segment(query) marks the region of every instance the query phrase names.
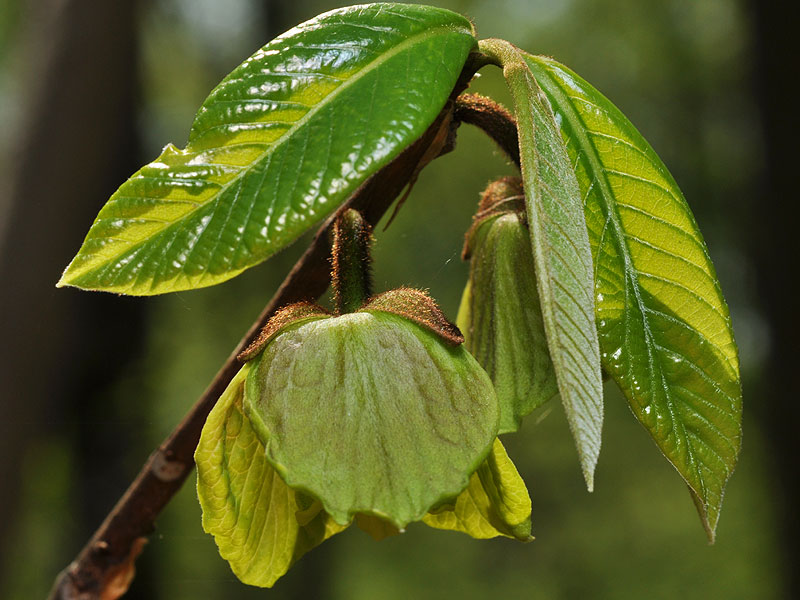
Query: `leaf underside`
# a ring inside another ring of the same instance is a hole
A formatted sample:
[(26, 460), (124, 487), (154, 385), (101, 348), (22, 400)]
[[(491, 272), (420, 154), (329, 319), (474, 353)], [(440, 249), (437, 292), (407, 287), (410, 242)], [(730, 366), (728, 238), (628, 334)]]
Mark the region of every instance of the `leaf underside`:
[(328, 513), (340, 524), (347, 523), (357, 512), (381, 517), (401, 529), (409, 522), (421, 519), (429, 509), (458, 495), (490, 450), (497, 431), (498, 407), (489, 377), (462, 346), (449, 347), (434, 333), (397, 315), (379, 312), (360, 312), (310, 322), (279, 335), (265, 348), (247, 382), (244, 408), (265, 444), (267, 458), (292, 488), (302, 490), (319, 499)]
[(536, 282), (534, 264), (528, 232), (518, 215), (514, 212), (490, 217), (479, 226), (470, 239), (470, 283), (465, 290), (457, 324), (466, 337), (465, 345), (492, 378), (501, 408), (499, 434), (518, 430), (522, 419), (559, 392), (547, 345)]
[(198, 472), (198, 494), (203, 511), (203, 527), (206, 532), (213, 534), (221, 555), (229, 562), (233, 571), (240, 580), (251, 585), (270, 587), (305, 553), (329, 537), (344, 529), (323, 512), (320, 505), (290, 489), (266, 460), (263, 447), (243, 411), (242, 404), (244, 383), (251, 366), (246, 364), (234, 378), (211, 412), (203, 429), (195, 456)]
[(741, 443), (741, 392), (738, 359), (729, 313), (705, 244), (693, 216), (677, 184), (654, 151), (623, 114), (598, 91), (563, 65), (544, 57), (527, 56), (526, 61), (553, 106), (580, 184), (595, 267), (596, 314), (603, 364), (625, 394), (634, 413), (667, 458), (688, 483), (709, 537), (713, 541), (725, 485), (735, 466)]
[(479, 47), (501, 63), (514, 101), (519, 134), (521, 168), (526, 198), (527, 213), (545, 332), (561, 399), (578, 451), (584, 476), (589, 490), (593, 489), (593, 475), (600, 449), (603, 412), (599, 348), (594, 316), (593, 274), (592, 259), (578, 183), (550, 106), (518, 49), (500, 40), (483, 40)]
[(168, 145), (157, 159), (137, 172), (115, 193), (99, 213), (80, 250), (58, 284), (137, 295), (149, 295), (215, 285), (264, 260), (287, 245), (338, 207), (361, 183), (418, 138), (441, 111), (475, 42), (469, 20), (449, 11), (426, 6), (385, 3), (350, 7), (332, 11), (298, 26), (267, 44), (226, 77), (210, 94), (196, 115), (185, 150)]

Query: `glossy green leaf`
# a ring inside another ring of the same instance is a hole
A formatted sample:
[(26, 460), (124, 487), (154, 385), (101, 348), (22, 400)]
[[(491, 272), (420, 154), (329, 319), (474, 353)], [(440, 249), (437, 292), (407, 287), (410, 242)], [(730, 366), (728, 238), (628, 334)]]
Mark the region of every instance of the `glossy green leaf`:
[(321, 510), (321, 505), (289, 489), (265, 459), (264, 447), (256, 435), (242, 409), (243, 387), (251, 367), (248, 363), (236, 375), (211, 412), (203, 429), (195, 457), (198, 473), (198, 494), (203, 511), (203, 528), (213, 535), (222, 555), (240, 580), (251, 585), (270, 587), (305, 553), (332, 535), (344, 529)]
[(519, 134), (521, 168), (526, 198), (527, 214), (545, 331), (561, 398), (578, 450), (587, 487), (592, 490), (594, 472), (600, 448), (603, 411), (599, 344), (595, 325), (592, 258), (578, 183), (552, 111), (523, 57), (523, 53), (507, 42), (500, 40), (482, 40), (479, 48), (502, 67), (514, 101)]
[(595, 265), (597, 316), (603, 364), (627, 396), (632, 410), (689, 485), (710, 538), (713, 539), (726, 482), (734, 469), (741, 443), (741, 393), (738, 358), (728, 310), (703, 238), (680, 190), (661, 160), (625, 116), (592, 86), (564, 66), (546, 57), (527, 57), (527, 61), (554, 108), (580, 183)]
[(222, 282), (271, 256), (327, 216), (367, 178), (419, 137), (441, 111), (475, 42), (470, 21), (452, 12), (427, 6), (387, 3), (349, 7), (329, 12), (300, 25), (267, 44), (225, 78), (211, 93), (196, 115), (185, 150), (168, 145), (160, 156), (126, 181), (101, 210), (79, 252), (58, 284), (144, 296), (207, 286)]
[(495, 440), (492, 450), (486, 460), (471, 477), (468, 487), (458, 496), (453, 504), (444, 507), (440, 510), (431, 512), (423, 518), (423, 522), (434, 528), (459, 531), (478, 539), (484, 539), (502, 536), (514, 538), (524, 541), (531, 541), (531, 502), (526, 486), (499, 440)]
[(470, 271), (469, 284), (464, 293), (457, 323), (466, 338), (465, 345), (490, 376), (494, 384), (501, 410), (499, 433), (515, 431), (520, 427), (521, 419), (558, 393), (555, 375), (547, 344), (537, 288), (534, 263), (528, 231), (515, 211), (491, 216), (475, 228), (467, 243), (470, 250)]
[(459, 495), (490, 450), (497, 431), (498, 409), (495, 394), (487, 374), (463, 347), (447, 345), (435, 333), (400, 316), (376, 311), (352, 313), (288, 328), (267, 344), (246, 381), (245, 410), (266, 447), (266, 456), (290, 487), (307, 492), (321, 501), (326, 512), (342, 525), (350, 521), (357, 512), (381, 517), (401, 530), (408, 522), (420, 520), (430, 508)]

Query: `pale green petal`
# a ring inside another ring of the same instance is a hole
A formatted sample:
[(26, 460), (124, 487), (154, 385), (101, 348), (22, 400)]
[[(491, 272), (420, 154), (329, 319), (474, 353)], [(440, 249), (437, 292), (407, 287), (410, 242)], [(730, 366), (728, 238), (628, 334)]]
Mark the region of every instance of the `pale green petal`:
[(267, 457), (291, 487), (308, 492), (321, 501), (326, 511), (339, 523), (348, 523), (357, 512), (382, 517), (401, 529), (424, 516), (430, 508), (460, 493), (467, 485), (469, 477), (487, 456), (497, 432), (498, 404), (489, 377), (463, 346), (449, 346), (431, 331), (400, 316), (381, 312), (361, 312), (310, 322), (281, 334), (266, 346), (247, 379), (244, 406), (260, 436), (266, 442)]

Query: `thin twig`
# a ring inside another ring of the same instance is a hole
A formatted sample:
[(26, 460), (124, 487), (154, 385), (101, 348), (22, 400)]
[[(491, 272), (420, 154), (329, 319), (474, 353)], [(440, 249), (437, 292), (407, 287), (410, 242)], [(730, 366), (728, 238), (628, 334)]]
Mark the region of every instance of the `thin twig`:
[(489, 98), (476, 94), (461, 94), (456, 101), (456, 106), (453, 118), (457, 121), (468, 123), (481, 129), (492, 139), (515, 165), (519, 167), (520, 161), (519, 146), (516, 121), (512, 114), (504, 106)]

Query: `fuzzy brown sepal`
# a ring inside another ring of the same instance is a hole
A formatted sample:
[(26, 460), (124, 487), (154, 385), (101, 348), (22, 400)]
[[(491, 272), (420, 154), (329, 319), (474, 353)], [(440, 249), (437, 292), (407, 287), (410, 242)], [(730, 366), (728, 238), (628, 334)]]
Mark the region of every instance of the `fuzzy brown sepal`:
[(478, 209), (468, 230), (465, 235), (465, 242), (462, 251), (462, 260), (469, 260), (472, 252), (472, 242), (475, 232), (490, 218), (506, 213), (515, 212), (521, 216), (525, 222), (525, 199), (523, 186), (521, 178), (513, 176), (507, 176), (491, 182), (482, 194)]
[(327, 318), (333, 316), (328, 310), (314, 303), (305, 301), (289, 305), (278, 310), (261, 330), (253, 342), (236, 357), (241, 362), (247, 362), (256, 357), (271, 340), (287, 326), (299, 321), (306, 321), (312, 319)]
[(522, 179), (516, 176), (506, 176), (490, 182), (482, 194), (478, 209), (478, 214), (491, 210), (499, 204), (505, 201), (513, 199), (522, 199), (524, 202), (524, 191)]
[(382, 293), (372, 298), (361, 310), (366, 312), (373, 311), (380, 311), (398, 315), (416, 323), (436, 333), (442, 340), (451, 345), (456, 346), (464, 342), (464, 338), (460, 330), (446, 318), (434, 300), (423, 291), (411, 288), (400, 288)]

